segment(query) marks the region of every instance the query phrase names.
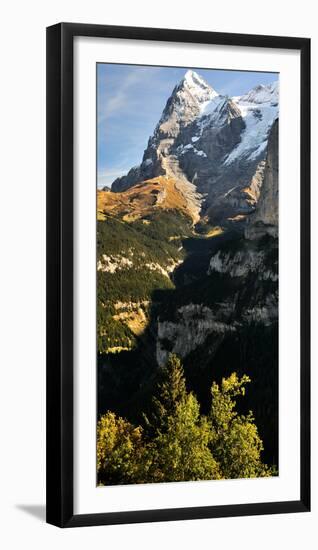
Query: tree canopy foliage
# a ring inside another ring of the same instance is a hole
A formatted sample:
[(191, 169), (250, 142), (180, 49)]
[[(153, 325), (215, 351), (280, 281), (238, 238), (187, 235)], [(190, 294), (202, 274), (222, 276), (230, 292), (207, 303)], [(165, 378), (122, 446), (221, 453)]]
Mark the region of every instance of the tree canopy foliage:
[(211, 406), (209, 415), (201, 415), (198, 401), (194, 394), (187, 391), (183, 368), (179, 358), (175, 355), (171, 354), (165, 367), (159, 369), (156, 385), (150, 408), (143, 416), (144, 420), (143, 425), (135, 426), (126, 420), (109, 411), (99, 419), (97, 430), (97, 466), (99, 482), (104, 485), (155, 482), (261, 477), (275, 475), (275, 470), (262, 463), (261, 454), (263, 447), (251, 410), (247, 415), (239, 415), (236, 409), (236, 399), (244, 397), (246, 386), (251, 380), (244, 374), (240, 379), (235, 372), (223, 380), (219, 385), (214, 382), (211, 389)]

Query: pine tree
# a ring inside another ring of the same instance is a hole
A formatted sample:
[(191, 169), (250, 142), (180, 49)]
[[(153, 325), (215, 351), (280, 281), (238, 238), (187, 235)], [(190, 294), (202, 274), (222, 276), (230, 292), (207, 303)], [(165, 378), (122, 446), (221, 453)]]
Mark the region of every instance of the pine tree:
[(168, 430), (168, 419), (175, 415), (178, 405), (185, 400), (187, 394), (183, 368), (180, 359), (174, 354), (170, 354), (166, 365), (160, 368), (158, 375), (158, 379), (152, 399), (151, 404), (151, 410), (148, 416), (144, 414), (144, 418), (148, 432), (151, 436), (155, 436)]

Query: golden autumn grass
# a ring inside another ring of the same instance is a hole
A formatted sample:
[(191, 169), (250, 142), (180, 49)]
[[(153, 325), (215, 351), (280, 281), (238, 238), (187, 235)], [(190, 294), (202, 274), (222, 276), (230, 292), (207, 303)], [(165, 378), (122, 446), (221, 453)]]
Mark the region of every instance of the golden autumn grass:
[(160, 176), (155, 178), (141, 182), (122, 192), (113, 193), (115, 192), (98, 190), (97, 193), (97, 216), (99, 220), (104, 220), (106, 215), (119, 216), (124, 220), (128, 222), (145, 217), (152, 213), (159, 208), (164, 209), (177, 209), (185, 214), (190, 215), (186, 200), (176, 187), (176, 179)]

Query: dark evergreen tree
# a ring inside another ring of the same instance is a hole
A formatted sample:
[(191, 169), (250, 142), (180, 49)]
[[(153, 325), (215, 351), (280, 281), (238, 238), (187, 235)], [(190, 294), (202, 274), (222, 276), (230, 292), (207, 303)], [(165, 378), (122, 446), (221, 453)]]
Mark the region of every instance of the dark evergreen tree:
[(147, 431), (153, 436), (166, 432), (168, 428), (168, 419), (175, 416), (179, 404), (184, 402), (187, 394), (183, 368), (180, 359), (174, 354), (170, 354), (167, 362), (165, 366), (161, 367), (158, 374), (158, 378), (151, 403), (151, 410), (148, 416), (144, 415)]

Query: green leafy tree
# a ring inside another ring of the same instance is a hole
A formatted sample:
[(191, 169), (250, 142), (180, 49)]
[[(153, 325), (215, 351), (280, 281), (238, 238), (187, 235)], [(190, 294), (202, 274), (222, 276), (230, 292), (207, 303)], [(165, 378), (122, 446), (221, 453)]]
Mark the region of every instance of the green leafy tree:
[(254, 422), (254, 418), (251, 411), (246, 415), (239, 415), (235, 409), (236, 405), (236, 397), (245, 395), (245, 385), (250, 382), (250, 378), (244, 375), (239, 379), (236, 373), (232, 373), (229, 378), (223, 379), (220, 386), (214, 382), (211, 389), (212, 401), (210, 419), (212, 432), (211, 447), (212, 452), (219, 465), (224, 479), (263, 477), (273, 475), (273, 471), (261, 462), (261, 455), (263, 445), (258, 433), (257, 427)]
[(97, 463), (98, 481), (102, 484), (112, 485), (112, 484), (135, 483), (142, 481), (146, 467), (144, 460), (144, 451), (142, 439), (142, 427), (135, 427), (127, 421), (111, 412), (108, 412), (101, 417), (97, 425)]
[(209, 423), (206, 417), (200, 415), (200, 407), (195, 395), (187, 393), (183, 368), (179, 359), (175, 354), (170, 354), (167, 364), (161, 370), (155, 394), (152, 400), (152, 413), (148, 422), (154, 435), (148, 448), (148, 454), (151, 465), (148, 471), (149, 479), (157, 481), (178, 481), (208, 479), (215, 479), (220, 477), (218, 466), (210, 451), (209, 446), (211, 439), (211, 431)]
[(97, 425), (97, 459), (98, 479), (101, 484), (117, 484), (239, 478), (263, 477), (273, 475), (274, 471), (262, 463), (261, 456), (263, 446), (251, 411), (246, 415), (239, 415), (236, 410), (236, 398), (245, 395), (245, 385), (251, 381), (246, 374), (240, 378), (234, 373), (219, 384), (213, 383), (211, 388), (212, 398), (211, 411), (209, 417), (200, 414), (200, 407), (194, 393), (187, 393), (183, 369), (179, 358), (175, 355), (171, 354), (165, 367), (160, 370), (150, 413), (144, 417), (146, 422), (145, 430), (140, 426), (135, 427), (126, 420), (109, 411), (102, 416)]
[(188, 394), (176, 407), (174, 415), (167, 418), (167, 430), (156, 437), (152, 443), (150, 454), (152, 461), (149, 471), (150, 476), (156, 481), (180, 481), (210, 479), (220, 479), (220, 474), (218, 466), (208, 446), (211, 441), (211, 431), (209, 423), (206, 417), (200, 415), (200, 409), (197, 400), (193, 394)]

